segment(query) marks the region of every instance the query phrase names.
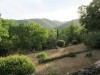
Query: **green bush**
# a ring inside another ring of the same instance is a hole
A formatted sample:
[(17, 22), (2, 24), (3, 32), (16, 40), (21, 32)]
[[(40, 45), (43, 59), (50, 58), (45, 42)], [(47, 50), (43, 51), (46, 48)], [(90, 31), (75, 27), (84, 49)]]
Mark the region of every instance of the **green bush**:
[(37, 50), (42, 50), (42, 45), (41, 44), (37, 46), (36, 49)]
[(78, 41), (76, 40), (72, 40), (71, 44), (72, 43), (74, 45), (78, 44)]
[(0, 58), (0, 75), (25, 75), (32, 74), (35, 70), (35, 66), (31, 60), (25, 56), (23, 55), (13, 55), (11, 56)]
[(42, 53), (38, 53), (36, 56), (36, 58), (40, 59), (38, 60), (43, 60), (47, 58), (47, 54), (44, 52), (40, 52)]
[(7, 56), (9, 54), (9, 50), (5, 49), (1, 49), (0, 47), (0, 56)]
[(100, 48), (100, 32), (95, 32), (91, 31), (91, 32), (86, 33), (81, 37), (83, 37), (83, 41), (85, 44), (86, 45), (89, 47), (94, 48)]
[(65, 41), (63, 40), (58, 40), (57, 42), (57, 46), (62, 47), (66, 46), (65, 45)]
[(67, 55), (70, 57), (75, 57), (77, 55), (75, 54), (77, 53), (71, 52)]

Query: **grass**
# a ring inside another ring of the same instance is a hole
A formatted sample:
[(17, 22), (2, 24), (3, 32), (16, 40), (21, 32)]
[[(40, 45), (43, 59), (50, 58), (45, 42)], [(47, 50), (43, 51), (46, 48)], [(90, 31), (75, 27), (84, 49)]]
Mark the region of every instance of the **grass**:
[[(68, 57), (53, 61), (53, 62), (42, 64), (38, 64), (38, 61), (35, 57), (37, 53), (31, 53), (27, 55), (27, 56), (31, 58), (32, 61), (36, 63), (37, 67), (36, 65), (36, 70), (35, 75), (40, 73), (46, 75), (49, 73), (47, 72), (56, 72), (61, 75), (66, 75), (67, 72), (70, 72), (75, 71), (82, 68), (89, 66), (89, 65), (94, 63), (95, 62), (100, 59), (100, 51), (98, 50), (96, 50), (92, 52), (93, 56), (94, 57), (89, 58), (85, 57), (86, 53), (83, 53), (79, 54), (74, 58), (72, 58)], [(86, 47), (82, 44), (78, 44), (80, 45), (69, 46), (64, 48), (54, 49), (45, 51), (43, 51), (47, 53), (49, 58), (51, 57), (58, 56), (65, 53), (72, 52), (82, 51), (86, 50)]]

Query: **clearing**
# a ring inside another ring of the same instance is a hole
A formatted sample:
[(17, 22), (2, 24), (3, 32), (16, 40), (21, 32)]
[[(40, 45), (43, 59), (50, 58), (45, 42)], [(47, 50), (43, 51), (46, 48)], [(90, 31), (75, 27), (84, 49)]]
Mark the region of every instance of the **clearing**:
[[(34, 75), (43, 75), (41, 74), (46, 75), (51, 72), (54, 72), (60, 75), (66, 75), (66, 73), (75, 71), (85, 67), (87, 67), (92, 64), (99, 60), (100, 58), (100, 50), (95, 50), (92, 52), (93, 56), (92, 57), (88, 57), (84, 56), (86, 55), (86, 52), (84, 53), (79, 54), (75, 57), (67, 57), (57, 60), (55, 60), (51, 62), (42, 64), (38, 64), (38, 61), (35, 56), (36, 56), (37, 53), (32, 53), (26, 55), (31, 58), (32, 61), (36, 63), (36, 71)], [(69, 47), (55, 49), (43, 51), (44, 52), (46, 52), (47, 53), (49, 58), (52, 57), (60, 55), (63, 53), (71, 52), (75, 52), (80, 51), (87, 50), (86, 46), (83, 45), (85, 44), (77, 44), (79, 45), (67, 46)]]

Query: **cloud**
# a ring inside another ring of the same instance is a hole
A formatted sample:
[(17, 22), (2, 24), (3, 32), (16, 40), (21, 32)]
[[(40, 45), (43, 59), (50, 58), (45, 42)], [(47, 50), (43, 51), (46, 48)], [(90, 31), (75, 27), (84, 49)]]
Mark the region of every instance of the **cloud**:
[[(35, 13), (30, 13), (26, 14), (26, 13), (14, 15), (17, 17), (13, 17), (13, 18), (20, 19), (24, 19), (37, 18), (47, 18), (53, 20), (66, 21), (67, 21), (78, 18), (77, 8), (75, 7), (70, 7), (66, 9), (61, 9), (53, 11), (49, 12), (51, 11), (47, 12), (43, 12)], [(17, 15), (18, 15), (19, 16), (17, 16)]]
[(43, 6), (44, 4), (44, 0), (33, 0), (36, 5), (39, 6)]
[[(4, 18), (17, 19), (23, 19), (38, 18), (47, 18), (53, 20), (57, 20), (64, 21), (68, 20), (66, 21), (73, 19), (78, 18), (78, 12), (77, 14), (78, 8), (78, 6), (82, 5), (82, 3), (86, 4), (90, 4), (88, 3), (92, 1), (93, 0), (76, 0), (78, 1), (74, 0), (75, 1), (71, 0), (67, 2), (69, 2), (68, 4), (70, 5), (65, 4), (67, 3), (64, 4), (67, 0), (64, 1), (64, 0), (62, 0), (63, 2), (61, 4), (60, 2), (56, 3), (54, 1), (54, 0), (52, 0), (52, 2), (51, 0), (0, 0), (0, 13), (4, 15), (3, 16)], [(51, 1), (50, 3), (49, 1), (50, 1)], [(55, 3), (51, 3), (53, 2)], [(56, 0), (55, 1), (58, 1)]]
[[(43, 5), (44, 0), (1, 0), (3, 1), (0, 0), (0, 13), (4, 14), (3, 15), (3, 17), (7, 17), (11, 18), (12, 16), (15, 17), (20, 16), (19, 17), (21, 16), (19, 15), (23, 15), (25, 12), (25, 14), (34, 13), (38, 12), (42, 10), (42, 11), (46, 9), (45, 8), (44, 3)], [(15, 16), (15, 15), (16, 15), (17, 16)]]

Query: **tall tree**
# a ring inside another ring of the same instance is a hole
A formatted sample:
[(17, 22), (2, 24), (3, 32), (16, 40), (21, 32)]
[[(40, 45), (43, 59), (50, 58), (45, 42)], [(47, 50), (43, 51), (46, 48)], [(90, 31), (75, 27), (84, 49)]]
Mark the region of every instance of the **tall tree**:
[(32, 49), (36, 49), (40, 46), (42, 46), (42, 44), (46, 42), (46, 40), (48, 37), (48, 30), (42, 27), (35, 23), (30, 23), (32, 24), (28, 24), (24, 25), (26, 24), (21, 24), (17, 26), (11, 26), (10, 29), (9, 33), (10, 31), (10, 36), (11, 36), (13, 41), (16, 48), (29, 49), (34, 48)]
[(3, 26), (2, 19), (0, 17), (0, 43), (1, 41), (3, 38), (3, 37), (8, 36), (8, 30), (6, 30)]
[(89, 31), (96, 30), (100, 30), (100, 0), (94, 0), (87, 6), (85, 6), (83, 5), (79, 7), (79, 12), (81, 15), (80, 21), (82, 25), (84, 25), (87, 30)]

